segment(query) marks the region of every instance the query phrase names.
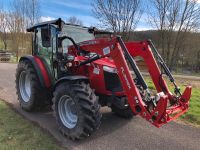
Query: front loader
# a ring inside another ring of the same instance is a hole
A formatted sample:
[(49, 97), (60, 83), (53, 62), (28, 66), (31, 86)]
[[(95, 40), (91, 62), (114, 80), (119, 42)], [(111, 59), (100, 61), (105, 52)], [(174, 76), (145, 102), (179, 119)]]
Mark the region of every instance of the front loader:
[[(60, 131), (72, 140), (81, 139), (91, 135), (95, 130), (99, 128), (101, 121), (101, 116), (100, 107), (107, 106), (111, 108), (113, 112), (122, 117), (126, 118), (130, 118), (134, 115), (139, 115), (155, 126), (159, 127), (176, 118), (188, 110), (191, 93), (191, 88), (189, 85), (182, 94), (168, 68), (159, 54), (151, 40), (136, 42), (132, 42), (124, 43), (121, 37), (110, 34), (112, 33), (97, 30), (94, 28), (89, 28), (65, 23), (60, 19), (52, 21), (46, 22), (31, 27), (27, 31), (33, 33), (33, 46), (32, 55), (22, 57), (19, 62), (16, 75), (16, 87), (19, 101), (22, 108), (27, 111), (35, 111), (43, 108), (47, 105), (51, 105), (55, 115)], [(158, 93), (152, 95), (134, 59), (138, 56), (142, 57), (147, 66), (149, 73)], [(174, 95), (170, 92), (162, 75), (166, 74), (174, 85), (175, 89)], [(94, 37), (99, 34), (109, 34), (109, 37), (99, 38)], [(164, 72), (164, 74), (159, 68), (158, 62)]]

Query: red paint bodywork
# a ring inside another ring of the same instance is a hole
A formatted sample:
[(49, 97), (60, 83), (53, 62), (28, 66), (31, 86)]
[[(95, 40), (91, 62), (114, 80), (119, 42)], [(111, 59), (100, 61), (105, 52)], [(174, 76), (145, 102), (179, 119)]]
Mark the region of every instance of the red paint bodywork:
[[(106, 90), (105, 81), (104, 79), (103, 66), (108, 66), (113, 68), (117, 68), (116, 67), (113, 60), (109, 60), (111, 59), (105, 57), (105, 58), (100, 59), (88, 65), (81, 67), (77, 70), (74, 71), (74, 74), (80, 75), (80, 74), (88, 77), (90, 81), (90, 84), (91, 88), (95, 89), (95, 92), (99, 94), (106, 95), (110, 95), (110, 97), (113, 93), (110, 91)], [(118, 96), (125, 96), (124, 90), (120, 92), (115, 92), (115, 95)], [(82, 57), (77, 56), (76, 61), (78, 61), (80, 62), (86, 59)], [(93, 72), (95, 67), (99, 69), (99, 74), (96, 74)]]
[[(156, 106), (153, 111), (149, 112), (146, 105), (143, 101), (141, 96), (136, 86), (131, 74), (124, 56), (123, 51), (118, 42), (115, 36), (114, 38), (110, 39), (97, 39), (85, 42), (80, 45), (81, 49), (99, 54), (102, 58), (87, 65), (85, 65), (74, 71), (75, 74), (81, 74), (89, 77), (91, 87), (95, 89), (97, 93), (108, 95), (112, 94), (111, 92), (106, 90), (105, 87), (103, 72), (103, 66), (109, 66), (117, 69), (117, 72), (121, 82), (124, 91), (116, 93), (114, 94), (118, 96), (126, 95), (128, 99), (129, 104), (132, 110), (136, 114), (138, 114), (157, 127), (159, 127), (164, 124), (170, 121), (175, 119), (185, 112), (186, 112), (189, 106), (189, 100), (191, 96), (191, 86), (186, 87), (186, 88), (182, 95), (173, 106), (169, 107), (168, 106), (169, 101), (175, 97), (169, 90), (166, 83), (162, 77), (161, 72), (156, 62), (153, 54), (147, 41), (137, 42), (129, 42), (125, 44), (130, 54), (134, 57), (139, 56), (143, 58), (147, 66), (150, 75), (158, 93), (164, 93), (160, 98)], [(76, 60), (75, 60), (77, 64), (83, 61), (87, 58), (80, 56), (76, 55)], [(104, 55), (103, 49), (109, 47), (110, 50), (109, 54)], [(100, 70), (99, 74), (94, 74), (93, 71), (97, 66)], [(136, 106), (140, 106), (141, 112), (136, 112)], [(71, 53), (76, 53), (73, 48), (71, 48)], [(160, 87), (162, 83), (162, 88)]]
[[(173, 106), (169, 107), (168, 106), (169, 101), (175, 97), (169, 90), (166, 83), (162, 77), (161, 72), (156, 62), (153, 54), (147, 41), (137, 42), (131, 42), (125, 43), (128, 50), (132, 57), (136, 57), (139, 56), (143, 58), (147, 66), (150, 75), (158, 93), (165, 93), (161, 95), (156, 107), (150, 112), (147, 110), (147, 106), (143, 101), (138, 89), (134, 81), (126, 61), (124, 56), (123, 51), (118, 42), (116, 37), (109, 39), (106, 38), (102, 39), (97, 39), (84, 42), (80, 44), (80, 48), (86, 51), (96, 53), (100, 55), (101, 59), (95, 61), (89, 64), (80, 67), (76, 67), (79, 63), (88, 59), (88, 58), (78, 55), (77, 52), (73, 46), (70, 47), (68, 53), (75, 56), (75, 60), (69, 68), (71, 72), (77, 75), (83, 75), (88, 77), (90, 81), (90, 85), (98, 94), (109, 95), (114, 94), (110, 91), (106, 90), (105, 85), (103, 70), (103, 66), (107, 66), (118, 69), (116, 70), (123, 88), (123, 91), (113, 93), (117, 96), (127, 96), (128, 102), (132, 110), (136, 114), (138, 114), (145, 119), (157, 127), (159, 127), (164, 124), (179, 117), (182, 114), (186, 112), (189, 106), (189, 100), (191, 96), (191, 92), (192, 88), (190, 86), (186, 87), (186, 88), (182, 95)], [(50, 79), (42, 61), (37, 57), (35, 55), (35, 60), (38, 64), (42, 72), (45, 82), (46, 87), (51, 86)], [(103, 49), (109, 48), (110, 52), (108, 54), (104, 54)], [(136, 112), (136, 106), (140, 106), (141, 110), (140, 112)], [(95, 68), (99, 68), (99, 73), (94, 73)]]

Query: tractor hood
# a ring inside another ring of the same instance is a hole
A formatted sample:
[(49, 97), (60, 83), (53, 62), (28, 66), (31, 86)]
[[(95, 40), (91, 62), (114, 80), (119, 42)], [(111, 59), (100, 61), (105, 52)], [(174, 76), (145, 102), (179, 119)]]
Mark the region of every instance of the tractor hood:
[(112, 68), (116, 68), (116, 67), (113, 60), (108, 58), (109, 57), (106, 57), (95, 61), (94, 63), (98, 65), (100, 65), (107, 66)]

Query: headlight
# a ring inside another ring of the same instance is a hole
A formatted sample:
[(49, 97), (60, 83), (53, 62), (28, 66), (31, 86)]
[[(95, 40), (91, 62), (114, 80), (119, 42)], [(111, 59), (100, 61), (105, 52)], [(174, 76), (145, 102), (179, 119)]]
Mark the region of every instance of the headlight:
[(103, 66), (103, 70), (111, 73), (117, 73), (117, 69), (115, 68), (110, 67), (106, 66)]

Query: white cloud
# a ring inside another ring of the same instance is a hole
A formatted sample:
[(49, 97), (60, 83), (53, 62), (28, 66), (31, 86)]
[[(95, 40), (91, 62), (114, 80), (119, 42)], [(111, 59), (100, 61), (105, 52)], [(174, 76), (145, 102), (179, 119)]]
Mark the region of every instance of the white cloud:
[[(97, 26), (98, 22), (98, 20), (91, 16), (85, 15), (63, 15), (65, 16), (61, 15), (63, 16), (58, 16), (62, 18), (61, 19), (66, 22), (66, 21), (69, 17), (74, 16), (81, 20), (83, 23), (83, 25), (88, 27), (93, 26)], [(48, 17), (50, 16), (46, 17), (42, 16), (40, 19), (40, 22), (48, 21), (57, 19), (58, 18)]]
[(95, 18), (91, 16), (83, 15), (75, 15), (76, 17), (82, 21), (84, 26), (90, 27), (91, 26), (97, 26), (98, 22), (99, 21)]
[(41, 22), (50, 21), (51, 20), (55, 20), (55, 18), (48, 16), (41, 16), (39, 20)]
[[(74, 16), (81, 20), (82, 21), (84, 26), (91, 27), (89, 26), (94, 26), (98, 27), (99, 21), (95, 18), (93, 16), (85, 15), (76, 15), (69, 14), (60, 16), (60, 18), (61, 16), (63, 20), (66, 21), (65, 18), (69, 18), (70, 16)], [(140, 23), (142, 24), (139, 24), (135, 30), (138, 31), (152, 30), (153, 28), (149, 26), (144, 23)], [(53, 17), (47, 16), (41, 16), (39, 20), (41, 22), (43, 22), (58, 19)], [(59, 15), (57, 14), (56, 14), (57, 16)], [(55, 17), (55, 14), (54, 15)]]
[(68, 2), (57, 0), (55, 3), (63, 6), (76, 9), (87, 10), (91, 10), (91, 6), (89, 2), (89, 4), (84, 2), (71, 1), (70, 3)]
[(153, 30), (153, 28), (145, 27), (138, 27), (134, 30), (137, 31), (142, 31)]

